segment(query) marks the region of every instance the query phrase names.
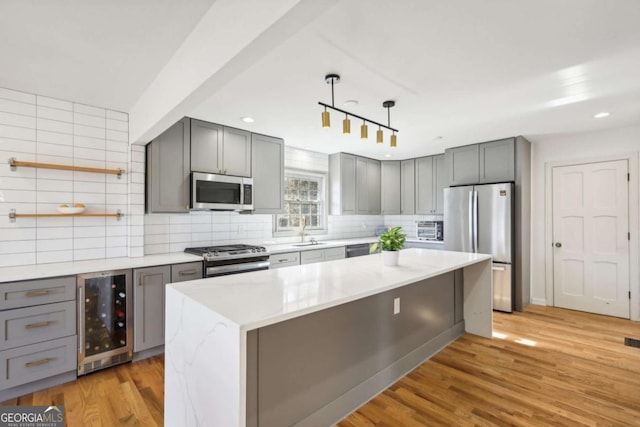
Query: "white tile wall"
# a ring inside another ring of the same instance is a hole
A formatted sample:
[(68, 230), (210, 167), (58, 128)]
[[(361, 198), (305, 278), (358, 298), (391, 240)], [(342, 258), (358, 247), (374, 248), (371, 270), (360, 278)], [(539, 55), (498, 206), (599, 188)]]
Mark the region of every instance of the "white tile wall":
[[(6, 160), (12, 157), (22, 160), (104, 168), (121, 168), (129, 171), (128, 116), (123, 113), (22, 92), (0, 88), (0, 266), (22, 265), (124, 256), (130, 251), (142, 256), (142, 244), (129, 248), (128, 228), (132, 221), (130, 211), (142, 218), (143, 208), (137, 203), (129, 205), (127, 184), (135, 178), (129, 173), (120, 179), (113, 175), (19, 167), (12, 172)], [(127, 215), (122, 219), (98, 217), (20, 218), (11, 223), (7, 215), (12, 208), (19, 213), (53, 213), (61, 203), (85, 203), (88, 212), (114, 212), (119, 209)], [(142, 238), (142, 227), (138, 227), (133, 235)], [(144, 147), (132, 148), (144, 151)]]

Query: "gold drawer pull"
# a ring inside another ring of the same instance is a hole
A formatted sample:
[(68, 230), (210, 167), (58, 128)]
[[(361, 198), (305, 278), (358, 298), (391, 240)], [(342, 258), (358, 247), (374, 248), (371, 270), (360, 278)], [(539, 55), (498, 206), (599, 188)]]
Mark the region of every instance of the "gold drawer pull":
[(55, 360), (52, 358), (47, 358), (36, 361), (25, 363), (25, 367), (33, 367), (49, 363), (50, 361)]
[(178, 274), (181, 276), (192, 275), (197, 273), (197, 270), (195, 269), (191, 269), (193, 270), (187, 270), (181, 271), (180, 270)]
[(26, 296), (29, 297), (36, 296), (40, 296), (49, 294), (51, 292), (47, 289), (42, 289), (44, 290), (38, 290), (30, 291), (26, 292)]
[(36, 328), (49, 326), (48, 325), (52, 322), (48, 321), (44, 321), (42, 322), (34, 323), (25, 325), (26, 330), (27, 329), (31, 329)]

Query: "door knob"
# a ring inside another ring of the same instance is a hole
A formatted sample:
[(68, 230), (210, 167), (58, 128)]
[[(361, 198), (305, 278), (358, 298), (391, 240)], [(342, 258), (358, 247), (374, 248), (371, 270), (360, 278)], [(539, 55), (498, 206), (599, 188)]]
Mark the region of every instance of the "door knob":
[(560, 242), (556, 242), (555, 245), (555, 247), (559, 248), (563, 246), (562, 245)]

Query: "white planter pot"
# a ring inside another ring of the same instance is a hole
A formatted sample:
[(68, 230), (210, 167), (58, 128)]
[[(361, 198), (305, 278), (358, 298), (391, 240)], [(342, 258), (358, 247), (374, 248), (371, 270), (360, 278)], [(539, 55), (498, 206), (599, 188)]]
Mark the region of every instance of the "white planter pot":
[(400, 251), (384, 251), (384, 250), (380, 253), (382, 253), (383, 265), (386, 266), (397, 266), (398, 264), (399, 257)]

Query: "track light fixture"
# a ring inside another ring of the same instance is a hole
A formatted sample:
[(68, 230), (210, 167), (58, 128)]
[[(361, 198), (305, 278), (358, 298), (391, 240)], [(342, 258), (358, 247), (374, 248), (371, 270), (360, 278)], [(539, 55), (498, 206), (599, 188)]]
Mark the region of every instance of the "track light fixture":
[(390, 100), (383, 102), (382, 106), (387, 109), (388, 117), (388, 124), (386, 125), (349, 112), (345, 110), (335, 107), (334, 85), (340, 82), (340, 76), (336, 74), (327, 74), (325, 77), (325, 82), (331, 85), (331, 105), (321, 102), (318, 103), (325, 108), (322, 114), (322, 128), (330, 128), (330, 118), (329, 109), (345, 114), (345, 118), (343, 121), (343, 134), (350, 134), (351, 132), (349, 116), (362, 120), (363, 122), (360, 128), (360, 135), (361, 139), (368, 139), (368, 131), (367, 122), (379, 126), (376, 135), (376, 140), (377, 144), (383, 144), (383, 132), (382, 128), (386, 128), (392, 132), (390, 142), (391, 148), (396, 148), (397, 144), (397, 138), (396, 133), (400, 131), (390, 126), (390, 108), (395, 107), (395, 101)]

